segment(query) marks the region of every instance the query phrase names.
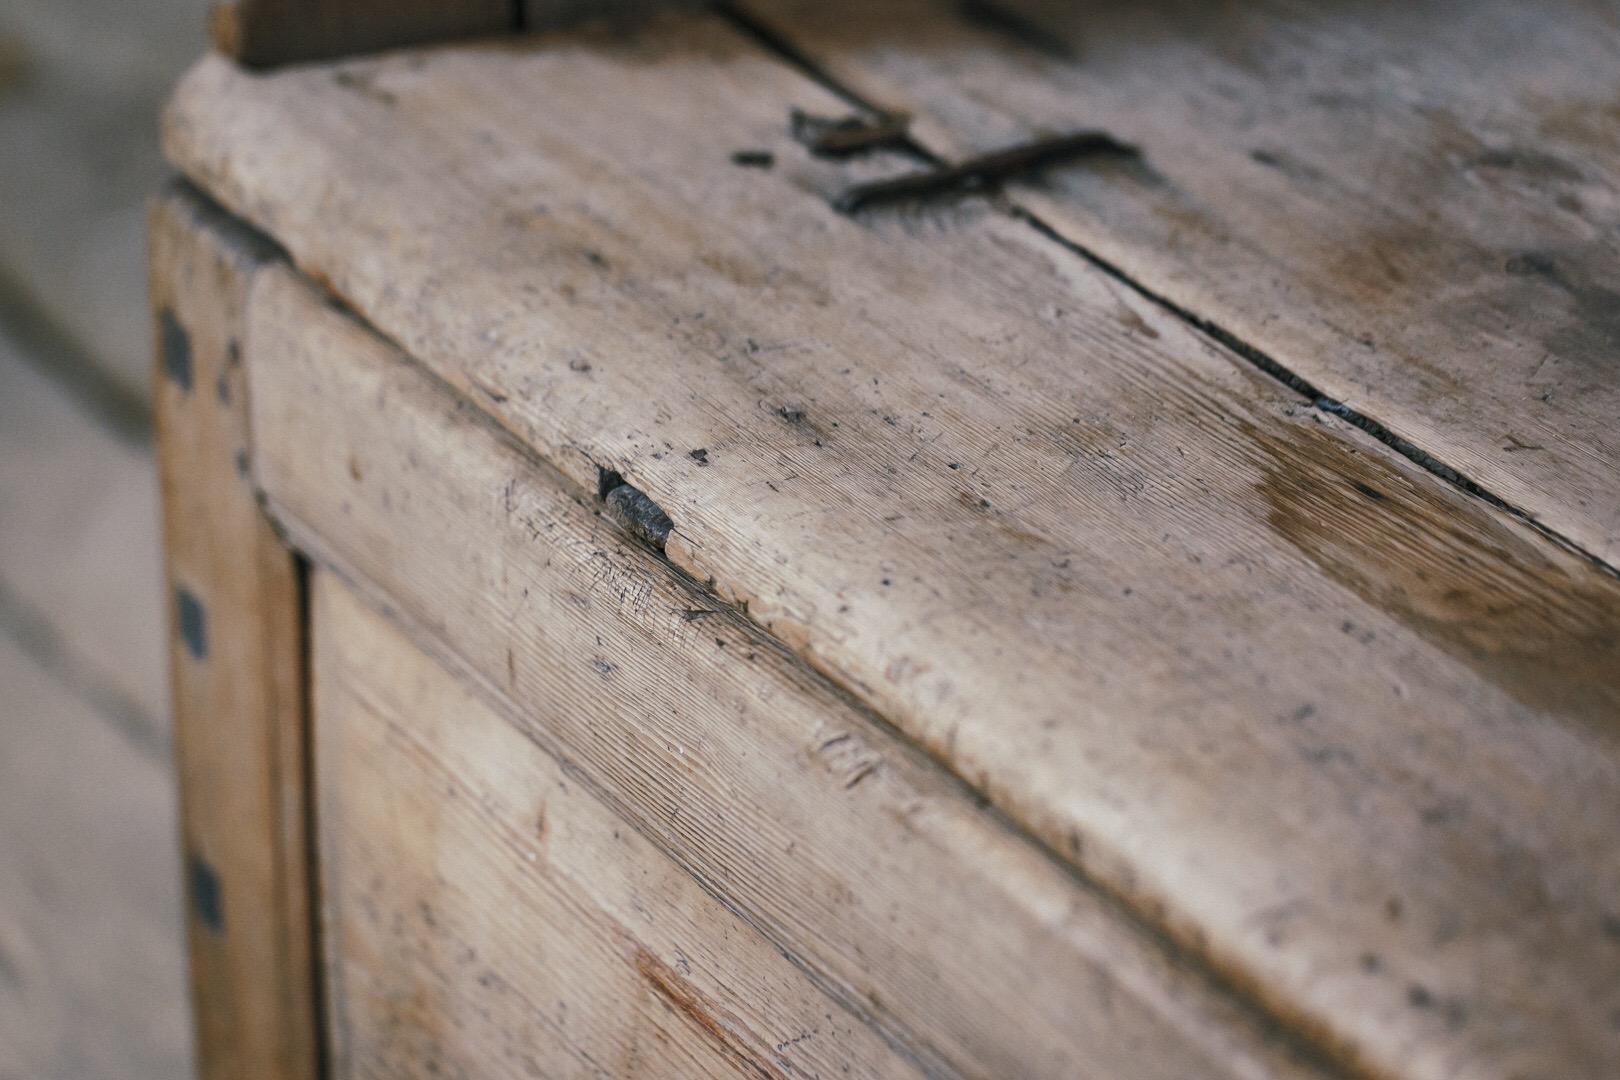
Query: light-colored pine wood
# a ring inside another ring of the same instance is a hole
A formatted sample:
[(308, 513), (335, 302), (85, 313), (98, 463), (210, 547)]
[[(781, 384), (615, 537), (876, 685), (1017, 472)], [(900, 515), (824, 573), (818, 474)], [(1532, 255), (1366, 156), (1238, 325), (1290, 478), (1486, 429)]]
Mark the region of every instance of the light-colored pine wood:
[[(557, 37), (532, 50), (451, 50), (248, 80), (218, 62), (195, 70), (168, 118), (168, 150), (188, 172), (285, 243), (297, 260), (586, 491), (611, 467), (651, 495), (674, 520), (667, 553), (944, 760), (1027, 828), (1354, 1068), (1401, 1077), (1602, 1075), (1616, 1054), (1620, 956), (1608, 931), (1620, 872), (1612, 823), (1620, 817), (1615, 582), (1300, 400), (1022, 223), (978, 204), (849, 220), (826, 201), (855, 174), (808, 158), (785, 135), (790, 107), (833, 113), (840, 104), (718, 22), (662, 21), (637, 37)], [(332, 505), (347, 448), (364, 475), (366, 442), (352, 441), (284, 467), (272, 489), (328, 499), (314, 523), (442, 634), (498, 684), (506, 662), (487, 607), (519, 557), (492, 558), (487, 537), (461, 522), (430, 558), (433, 522), (502, 499), (501, 484), (445, 489), (424, 519), (411, 484)], [(772, 150), (774, 170), (734, 166), (738, 149)], [(256, 335), (294, 323), (255, 315)]]
[(157, 358), (156, 404), (170, 615), (169, 651), (176, 749), (181, 785), (188, 930), (199, 1074), (209, 1080), (315, 1080), (318, 1062), (307, 867), (301, 598), (296, 562), (261, 512), (248, 477), (247, 388), (239, 358), (245, 290), (267, 256), (263, 244), (184, 191), (172, 191), (154, 203), (151, 225), (151, 283)]
[(133, 745), (117, 722), (19, 647), (12, 628), (0, 616), (0, 1076), (10, 1080), (82, 1080), (91, 1076), (134, 1080), (180, 1080), (190, 1074), (178, 867), (174, 849), (176, 814), (173, 778), (165, 760)]
[(589, 782), (550, 756), (324, 571), (313, 586), (314, 683), (325, 941), (337, 1077), (598, 1075), (632, 1077), (807, 1076), (920, 1077), (922, 1071), (819, 991), (804, 972), (591, 794)]
[(1614, 74), (1620, 67), (1620, 13), (1612, 3), (1421, 2), (1400, 4), (1082, 5), (1039, 0), (993, 0), (1027, 38), (972, 24), (955, 0), (912, 0), (883, 4), (756, 0), (744, 5), (839, 82), (883, 107), (913, 113), (916, 138), (949, 160), (1076, 128), (1102, 128), (1142, 149), (1142, 161), (1053, 170), (1010, 189), (1016, 201), (1152, 290), (1264, 351), (1331, 397), (1373, 418), (1615, 566), (1620, 564), (1620, 384), (1612, 375), (1620, 343), (1620, 116)]
[(303, 281), (278, 270), (255, 283), (248, 342), (259, 482), (301, 549), (370, 587), (395, 618), (408, 623), (498, 703), (523, 733), (566, 761), (608, 804), (802, 967), (852, 1014), (868, 1019), (932, 1075), (1057, 1077), (1322, 1076), (1272, 1039), (1217, 983), (981, 809), (975, 798), (800, 665), (741, 617), (630, 541), (562, 477), (506, 441), (493, 426), (368, 331), (333, 311)]
[(31, 641), (41, 661), (130, 735), (133, 749), (165, 763), (169, 758), (167, 693), (164, 688), (163, 598), (156, 481), (150, 452), (104, 429), (60, 387), (29, 366), (0, 331), (0, 624), (10, 622)]

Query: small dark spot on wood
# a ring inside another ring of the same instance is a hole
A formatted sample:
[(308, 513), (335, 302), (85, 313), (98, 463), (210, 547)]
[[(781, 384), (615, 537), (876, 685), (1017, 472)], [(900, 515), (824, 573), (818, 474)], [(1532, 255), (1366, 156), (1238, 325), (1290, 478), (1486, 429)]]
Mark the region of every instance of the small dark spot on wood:
[(238, 449), (235, 454), (234, 460), (237, 474), (244, 479), (249, 477), (250, 473), (250, 460), (246, 449)]
[(817, 156), (837, 158), (882, 148), (905, 145), (910, 117), (900, 113), (854, 114), (841, 117), (822, 117), (795, 108), (791, 111), (789, 129), (793, 138)]
[(1551, 257), (1541, 253), (1529, 252), (1513, 256), (1506, 261), (1504, 268), (1509, 274), (1520, 276), (1538, 276), (1554, 279), (1558, 277), (1557, 266)]
[(737, 150), (731, 156), (732, 163), (742, 167), (764, 169), (769, 169), (774, 165), (775, 159), (773, 152), (762, 150)]
[(1601, 928), (1604, 935), (1614, 942), (1620, 943), (1620, 915), (1609, 913), (1604, 915), (1601, 921)]
[(609, 266), (609, 262), (603, 255), (596, 251), (587, 249), (584, 253), (585, 257), (594, 267), (606, 270)]
[(594, 669), (600, 674), (605, 677), (609, 677), (617, 670), (615, 665), (605, 659), (599, 657), (593, 659), (591, 663)]
[(229, 405), (231, 400), (231, 390), (227, 372), (221, 372), (216, 381), (215, 387), (217, 400), (223, 405)]
[(187, 651), (195, 660), (206, 660), (208, 650), (205, 609), (202, 603), (194, 594), (184, 587), (176, 587), (175, 594), (177, 630)]
[(188, 392), (192, 389), (193, 382), (191, 348), (188, 334), (171, 309), (165, 308), (159, 315), (162, 360), (165, 375), (182, 390)]
[(216, 934), (223, 932), (225, 923), (222, 886), (219, 876), (209, 863), (199, 855), (193, 853), (188, 860), (187, 871), (188, 893), (192, 910), (198, 922), (209, 931)]
[(699, 448), (689, 451), (689, 457), (700, 466), (706, 466), (709, 464), (708, 451), (704, 448)]
[(719, 613), (713, 609), (686, 609), (681, 611), (681, 617), (683, 622), (690, 623)]
[(948, 468), (954, 471), (960, 469), (962, 464), (953, 462), (948, 464)]
[(359, 94), (387, 107), (391, 107), (397, 103), (397, 97), (391, 92), (376, 86), (373, 77), (368, 73), (346, 70), (341, 70), (334, 73), (332, 77), (336, 84)]
[(786, 421), (791, 424), (799, 424), (805, 420), (806, 414), (802, 407), (794, 405), (783, 405), (776, 410), (776, 414)]
[(1392, 896), (1387, 899), (1385, 905), (1385, 913), (1390, 922), (1400, 921), (1403, 911), (1403, 904), (1399, 898)]
[(1383, 493), (1372, 487), (1359, 481), (1353, 481), (1352, 485), (1359, 493), (1368, 498), (1375, 501), (1381, 501), (1386, 497)]
[(1427, 1008), (1433, 1005), (1434, 1001), (1433, 996), (1429, 990), (1418, 984), (1413, 984), (1408, 987), (1407, 998), (1409, 1004), (1416, 1008)]
[(1360, 961), (1360, 966), (1363, 972), (1370, 974), (1375, 974), (1381, 971), (1382, 967), (1382, 962), (1380, 957), (1374, 953), (1369, 952), (1361, 954)]

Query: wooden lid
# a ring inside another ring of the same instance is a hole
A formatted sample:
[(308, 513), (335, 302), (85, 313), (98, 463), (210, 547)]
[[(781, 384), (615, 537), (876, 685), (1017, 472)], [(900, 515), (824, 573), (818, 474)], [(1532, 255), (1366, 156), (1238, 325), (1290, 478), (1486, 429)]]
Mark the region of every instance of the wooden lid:
[[(1067, 25), (970, 26), (948, 5), (874, 5), (889, 14), (768, 3), (770, 34), (718, 15), (662, 16), (639, 28), (431, 50), (255, 77), (211, 59), (187, 77), (167, 118), (167, 152), (194, 181), (284, 244), (294, 262), (582, 488), (622, 478), (668, 519), (642, 536), (944, 762), (1064, 860), (1226, 970), (1285, 1021), (1320, 1035), (1350, 1069), (1390, 1076), (1600, 1076), (1620, 1056), (1620, 582), (1614, 574), (1620, 489), (1608, 427), (1619, 412), (1609, 296), (1619, 138), (1590, 89), (1612, 73), (1614, 30), (1574, 3), (1528, 15), (1488, 2), (1442, 34), (1440, 5), (1283, 16), (1265, 7), (1173, 23), (1121, 12)], [(1115, 141), (1031, 165), (998, 189), (973, 168), (854, 210), (853, 187), (1093, 129)], [(860, 111), (912, 114), (911, 135), (847, 157), (818, 155), (793, 135), (793, 111), (834, 121)]]

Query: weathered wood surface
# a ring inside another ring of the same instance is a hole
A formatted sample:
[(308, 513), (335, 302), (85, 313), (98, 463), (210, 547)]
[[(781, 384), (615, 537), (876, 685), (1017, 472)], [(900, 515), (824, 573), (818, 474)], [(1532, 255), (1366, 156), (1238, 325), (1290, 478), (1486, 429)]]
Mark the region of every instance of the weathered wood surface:
[(154, 135), (160, 105), (177, 76), (204, 50), (203, 10), (196, 0), (135, 0), (110, 4), (95, 0), (6, 0), (0, 7), (0, 322), (28, 321), (47, 345), (35, 362), (80, 368), (68, 377), (99, 385), (109, 403), (143, 424), (150, 359), (143, 327), (146, 321), (144, 226), (146, 201), (166, 172)]
[(178, 1080), (190, 1074), (177, 862), (172, 844), (177, 821), (172, 776), (166, 761), (131, 743), (127, 733), (73, 686), (39, 664), (6, 625), (0, 632), (0, 959), (0, 1076), (7, 1080), (81, 1080), (88, 1077), (126, 1077), (132, 1080)]
[(596, 500), (506, 440), (494, 425), (367, 330), (331, 310), (303, 281), (277, 271), (254, 286), (248, 343), (258, 478), (302, 549), (371, 586), (397, 618), (418, 625), (446, 657), (500, 703), (522, 732), (573, 765), (616, 811), (808, 972), (847, 1011), (880, 1029), (928, 1075), (1061, 1077), (1322, 1076), (1268, 1037), (1208, 976), (984, 812), (973, 797), (743, 620), (603, 520)]
[(966, 9), (954, 0), (908, 0), (883, 4), (755, 0), (743, 5), (834, 79), (881, 107), (914, 113), (913, 132), (924, 146), (950, 160), (1077, 128), (1101, 128), (1141, 149), (1142, 160), (1044, 172), (1009, 189), (1017, 202), (1136, 281), (1265, 353), (1328, 396), (1379, 422), (1614, 566), (1620, 564), (1620, 250), (1620, 5), (1567, 0), (1528, 6), (1508, 0), (1473, 3), (1064, 3), (1057, 0), (998, 0)]
[(168, 758), (168, 708), (164, 685), (163, 604), (156, 479), (150, 452), (98, 426), (94, 418), (56, 384), (26, 364), (0, 330), (0, 621), (30, 641), (30, 653), (128, 732), (141, 751), (159, 761)]
[(315, 579), (313, 618), (318, 811), (335, 1070), (338, 1077), (602, 1075), (613, 1077), (825, 1076), (918, 1077), (924, 1073), (818, 990), (806, 974), (591, 794), (588, 782), (550, 756), (324, 571)]
[(303, 629), (298, 567), (262, 513), (249, 479), (246, 387), (239, 354), (245, 290), (266, 256), (261, 242), (182, 191), (172, 191), (154, 203), (151, 225), (151, 282), (157, 369), (155, 394), (171, 627), (168, 639), (176, 750), (182, 797), (182, 838), (198, 1067), (201, 1076), (258, 1080), (312, 1080), (317, 1074), (316, 1007), (306, 862)]
[[(1050, 845), (1357, 1070), (1394, 1076), (1605, 1076), (1620, 1047), (1614, 820), (1620, 819), (1616, 582), (1294, 396), (1026, 225), (978, 203), (850, 220), (826, 200), (854, 177), (846, 165), (809, 160), (785, 134), (790, 107), (835, 114), (841, 104), (715, 20), (661, 21), (640, 35), (550, 38), (532, 47), (452, 49), (250, 80), (214, 61), (189, 76), (167, 121), (167, 149), (189, 173), (286, 244), (296, 259), (585, 490), (609, 467), (649, 493), (674, 521), (667, 553), (923, 744)], [(374, 558), (399, 567), (425, 539), (422, 529), (366, 533)], [(423, 596), (428, 614), (475, 602), (471, 590)], [(479, 639), (482, 610), (447, 631), (460, 648)], [(732, 164), (737, 150), (774, 153), (771, 170)], [(460, 529), (465, 571), (484, 538)]]

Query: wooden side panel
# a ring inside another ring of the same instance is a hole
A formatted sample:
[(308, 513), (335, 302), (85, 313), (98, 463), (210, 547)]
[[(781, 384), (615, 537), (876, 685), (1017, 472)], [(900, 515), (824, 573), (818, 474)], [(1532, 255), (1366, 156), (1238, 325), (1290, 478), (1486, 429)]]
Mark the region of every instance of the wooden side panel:
[(849, 1012), (875, 1026), (932, 1076), (1057, 1078), (1324, 1077), (1227, 995), (1225, 986), (984, 811), (977, 799), (789, 656), (748, 622), (599, 516), (601, 504), (511, 443), (478, 412), (366, 329), (339, 314), (288, 270), (270, 271), (255, 284), (249, 340), (258, 479), (302, 550), (365, 586), (504, 711), (512, 724), (591, 782), (611, 808), (783, 951)]
[(264, 254), (240, 230), (184, 193), (174, 192), (156, 202), (151, 221), (152, 295), (156, 318), (157, 380), (155, 393), (171, 613), (170, 667), (176, 749), (181, 783), (187, 915), (199, 1072), (210, 1080), (314, 1080), (317, 1054), (307, 892), (301, 600), (298, 567), (260, 510), (249, 481), (246, 385), (239, 359), (244, 293)]
[(513, 30), (520, 0), (267, 0), (237, 0), (214, 7), (210, 24), (216, 47), (239, 62), (254, 67), (292, 63), (463, 37), (501, 33)]
[(839, 1076), (918, 1078), (922, 1072), (817, 989), (805, 974), (596, 798), (585, 779), (550, 756), (324, 570), (313, 586), (314, 709), (326, 953), (336, 1076), (614, 1077)]
[(523, 30), (542, 30), (589, 18), (612, 17), (631, 18), (647, 8), (695, 4), (694, 0), (429, 0), (235, 0), (215, 6), (210, 23), (216, 48), (251, 68), (351, 55), (383, 49)]

